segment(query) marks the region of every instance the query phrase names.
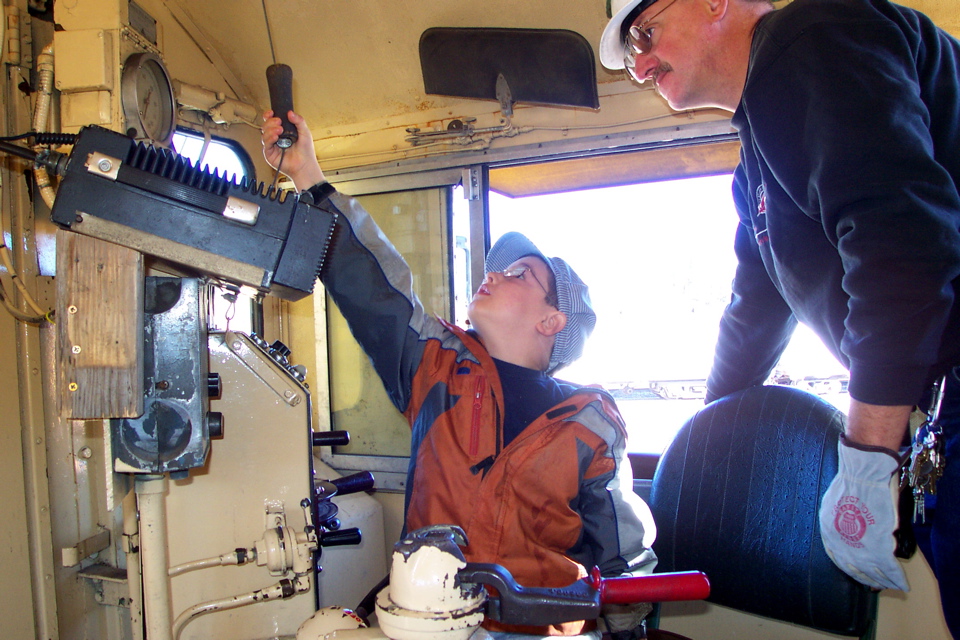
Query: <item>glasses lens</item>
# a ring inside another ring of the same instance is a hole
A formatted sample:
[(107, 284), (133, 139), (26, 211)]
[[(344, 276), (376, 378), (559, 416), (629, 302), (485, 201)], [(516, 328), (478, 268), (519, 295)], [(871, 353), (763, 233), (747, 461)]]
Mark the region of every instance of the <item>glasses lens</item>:
[(636, 55), (644, 55), (650, 52), (651, 46), (651, 31), (647, 28), (642, 28), (638, 25), (632, 25), (628, 31), (626, 49)]
[(631, 78), (641, 83), (645, 80), (638, 77), (636, 71), (636, 57), (640, 55), (645, 55), (649, 53), (651, 49), (651, 33), (649, 29), (642, 28), (638, 25), (634, 25), (629, 28), (626, 39), (624, 50), (624, 60), (625, 70)]

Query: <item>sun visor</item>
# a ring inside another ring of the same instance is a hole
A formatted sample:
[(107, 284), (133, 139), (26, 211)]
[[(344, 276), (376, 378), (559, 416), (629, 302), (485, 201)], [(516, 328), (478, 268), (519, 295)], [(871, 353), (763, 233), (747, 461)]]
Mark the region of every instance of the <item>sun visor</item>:
[(594, 54), (591, 46), (581, 34), (566, 30), (487, 28), (437, 28), (429, 28), (421, 35), (419, 49), (425, 92), (429, 94), (504, 101), (504, 82), (509, 92), (509, 101), (545, 105), (599, 108)]

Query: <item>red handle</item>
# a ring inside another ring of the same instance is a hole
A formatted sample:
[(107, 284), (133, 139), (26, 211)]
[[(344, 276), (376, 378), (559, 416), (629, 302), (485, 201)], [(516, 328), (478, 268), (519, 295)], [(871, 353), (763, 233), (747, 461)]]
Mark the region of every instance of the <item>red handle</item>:
[(705, 573), (697, 571), (689, 571), (626, 577), (600, 578), (599, 583), (600, 601), (604, 604), (628, 604), (642, 602), (662, 602), (706, 599), (710, 593), (710, 584)]

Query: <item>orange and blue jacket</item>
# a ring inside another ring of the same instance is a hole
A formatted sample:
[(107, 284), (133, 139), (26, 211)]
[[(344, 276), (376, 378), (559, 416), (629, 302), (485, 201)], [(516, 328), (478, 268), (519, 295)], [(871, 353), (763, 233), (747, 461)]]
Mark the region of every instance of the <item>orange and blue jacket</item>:
[[(406, 496), (406, 528), (411, 531), (428, 525), (451, 524), (462, 527), (470, 544), (463, 549), (467, 562), (497, 563), (508, 569), (520, 585), (531, 587), (564, 587), (585, 576), (594, 565), (606, 576), (652, 572), (657, 560), (651, 548), (656, 531), (648, 507), (632, 491), (632, 473), (625, 456), (626, 430), (612, 396), (599, 388), (574, 386), (565, 401), (540, 416), (505, 447), (502, 432), (503, 401), (496, 366), (478, 336), (427, 314), (412, 288), (413, 277), (405, 261), (357, 201), (334, 192), (320, 205), (339, 213), (335, 234), (320, 278), (379, 375), (393, 404), (403, 413), (413, 430)], [(485, 627), (549, 635), (575, 635), (593, 626), (591, 622), (566, 623), (548, 628), (506, 627), (487, 620)]]

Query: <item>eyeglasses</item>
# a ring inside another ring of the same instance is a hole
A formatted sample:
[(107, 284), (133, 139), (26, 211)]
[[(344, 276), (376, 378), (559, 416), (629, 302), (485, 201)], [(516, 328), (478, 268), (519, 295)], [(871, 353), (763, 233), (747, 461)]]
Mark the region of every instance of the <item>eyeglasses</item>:
[(649, 24), (674, 4), (677, 0), (672, 0), (662, 9), (639, 24), (632, 24), (626, 33), (624, 52), (624, 62), (627, 73), (635, 80), (641, 83), (645, 81), (646, 77), (640, 78), (636, 71), (636, 57), (640, 55), (646, 55), (650, 53), (653, 45), (652, 38), (655, 26)]
[(510, 278), (522, 278), (528, 272), (546, 294), (546, 299), (549, 304), (554, 307), (558, 307), (558, 302), (555, 294), (551, 294), (539, 279), (531, 268), (527, 266), (519, 266), (506, 269), (500, 272), (504, 276)]

